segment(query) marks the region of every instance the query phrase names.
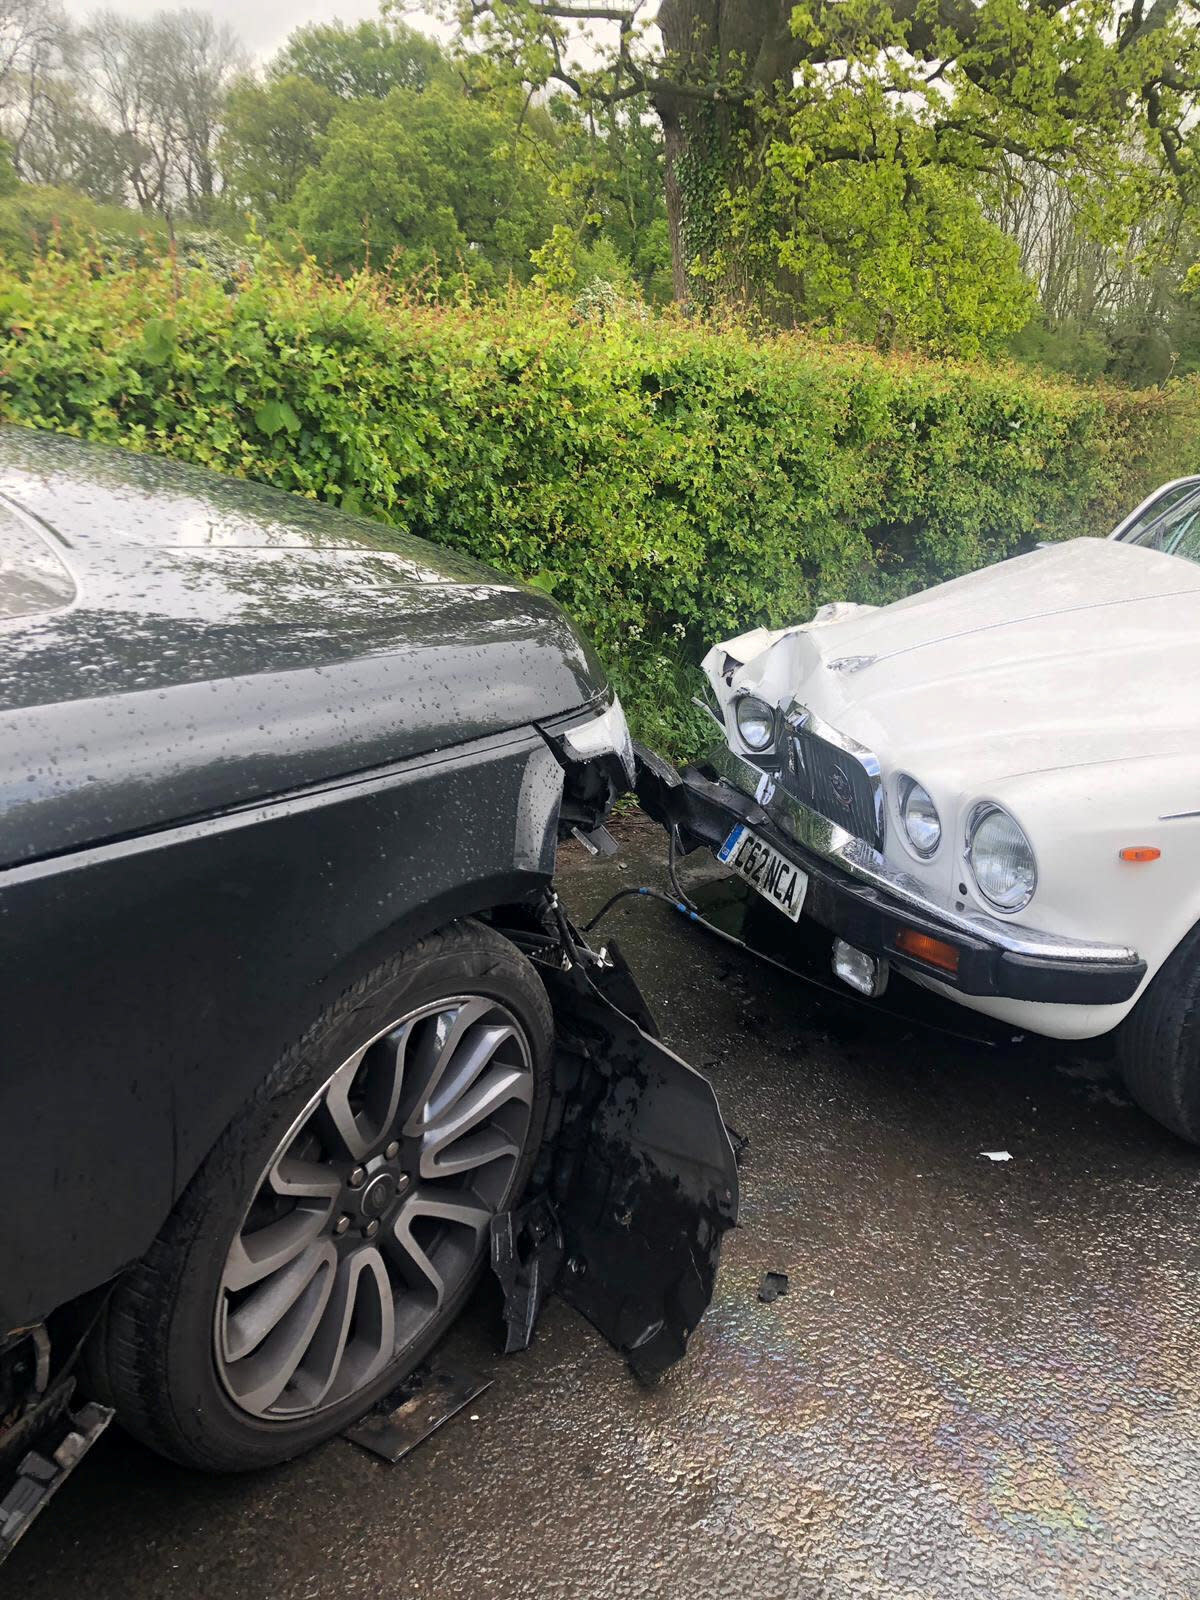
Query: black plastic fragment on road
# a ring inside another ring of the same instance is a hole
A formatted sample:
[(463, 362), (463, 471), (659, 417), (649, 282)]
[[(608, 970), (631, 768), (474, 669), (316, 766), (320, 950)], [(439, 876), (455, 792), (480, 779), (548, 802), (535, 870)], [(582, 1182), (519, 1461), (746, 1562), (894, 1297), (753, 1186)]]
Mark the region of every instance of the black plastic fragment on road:
[(763, 1274), (758, 1291), (758, 1300), (769, 1305), (788, 1292), (788, 1275), (780, 1272), (768, 1271)]
[(564, 1256), (563, 1238), (553, 1206), (543, 1192), (518, 1209), (494, 1216), (491, 1223), (491, 1265), (504, 1294), (503, 1314), (506, 1327), (505, 1354), (513, 1353), (529, 1347), (543, 1302), (555, 1285)]
[(509, 1350), (528, 1342), (536, 1317), (537, 1303), (553, 1287), (625, 1356), (637, 1377), (650, 1382), (684, 1354), (690, 1336), (713, 1297), (722, 1234), (737, 1223), (739, 1174), (711, 1083), (659, 1042), (657, 1024), (614, 940), (597, 951), (569, 920), (556, 895), (550, 895), (535, 915), (501, 928), (536, 964), (551, 1002), (555, 1025), (554, 1091), (529, 1192), (545, 1198), (561, 1233), (563, 1252), (556, 1282), (552, 1282), (549, 1255), (539, 1262), (536, 1287), (520, 1265), (521, 1245), (504, 1220), (494, 1241), (497, 1273), (505, 1290)]
[(420, 1368), (376, 1405), (366, 1416), (343, 1432), (343, 1437), (392, 1464), (396, 1464), (491, 1386), (492, 1379), (480, 1379), (478, 1375)]
[(744, 1163), (744, 1157), (751, 1144), (750, 1136), (740, 1132), (726, 1122), (724, 1126), (733, 1150), (735, 1162), (740, 1169)]

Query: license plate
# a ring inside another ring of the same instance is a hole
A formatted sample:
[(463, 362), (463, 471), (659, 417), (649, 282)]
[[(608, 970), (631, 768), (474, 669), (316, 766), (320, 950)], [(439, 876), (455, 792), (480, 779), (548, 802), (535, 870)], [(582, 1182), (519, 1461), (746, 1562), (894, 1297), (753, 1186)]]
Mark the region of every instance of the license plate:
[(739, 874), (767, 900), (795, 922), (800, 917), (808, 885), (808, 875), (748, 829), (744, 824), (737, 824), (717, 852), (717, 859)]

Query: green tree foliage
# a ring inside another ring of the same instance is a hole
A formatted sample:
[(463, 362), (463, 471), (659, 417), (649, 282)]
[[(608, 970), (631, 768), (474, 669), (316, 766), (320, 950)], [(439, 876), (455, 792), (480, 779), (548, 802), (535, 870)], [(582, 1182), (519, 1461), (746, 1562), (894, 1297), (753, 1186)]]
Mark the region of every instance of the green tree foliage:
[(651, 302), (661, 303), (671, 298), (670, 253), (662, 184), (662, 137), (653, 120), (619, 108), (581, 117), (578, 101), (560, 93), (550, 103), (552, 140), (539, 139), (537, 119), (523, 118), (520, 133), (533, 158), (549, 175), (552, 189), (568, 222), (560, 222), (550, 249), (566, 288), (582, 287), (598, 279), (624, 290), (635, 289)]
[[(698, 279), (770, 308), (799, 309), (806, 324), (877, 343), (972, 355), (993, 351), (1028, 322), (1036, 307), (1035, 289), (1022, 270), (1017, 244), (986, 218), (969, 182), (957, 171), (930, 160), (916, 177), (903, 150), (907, 118), (882, 104), (873, 123), (858, 121), (856, 94), (850, 95), (841, 126), (845, 155), (825, 161), (816, 154), (806, 117), (789, 117), (782, 135), (765, 143), (755, 172), (747, 168), (741, 184), (721, 197), (712, 247), (693, 266)], [(815, 116), (825, 124), (832, 114), (828, 104)]]
[(0, 407), (7, 419), (159, 452), (276, 484), (469, 552), (554, 592), (593, 634), (643, 737), (682, 756), (705, 737), (689, 706), (704, 646), (753, 624), (790, 622), (829, 598), (888, 599), (1053, 537), (1104, 532), (1155, 482), (1195, 463), (1196, 392), (1082, 388), (1017, 369), (895, 357), (785, 335), (758, 339), (665, 319), (615, 316), (583, 321), (561, 300), (524, 291), (483, 304), (432, 305), (404, 299), (378, 274), (343, 283), (265, 262), (228, 292), (209, 275), (162, 265), (97, 277), (87, 262), (47, 261), (26, 280), (0, 268)]
[[(319, 164), (305, 175), (281, 220), (321, 262), (340, 272), (351, 272), (368, 258), (378, 265), (390, 264), (402, 275), (432, 268), (434, 278), (464, 273), (484, 288), (531, 275), (531, 254), (549, 235), (557, 214), (544, 177), (515, 138), (516, 112), (502, 102), (473, 100), (460, 86), (437, 84), (422, 92), (395, 90), (385, 99), (351, 102), (328, 127)], [(526, 116), (544, 120), (544, 114), (531, 109)]]
[[(1054, 174), (1077, 198), (1083, 223), (1094, 237), (1112, 240), (1177, 197), (1192, 205), (1200, 148), (1200, 9), (1194, 0), (1048, 0), (811, 0), (781, 9), (773, 0), (663, 0), (654, 16), (636, 0), (446, 0), (446, 6), (480, 59), (480, 82), (563, 85), (586, 109), (653, 104), (664, 130), (668, 213), (676, 297), (725, 291), (802, 322), (833, 326), (876, 318), (885, 332), (943, 326), (935, 342), (954, 345), (954, 331), (979, 318), (984, 345), (1013, 325), (1022, 296), (1011, 263), (979, 212), (978, 201), (1004, 178), (1004, 163), (1015, 159)], [(852, 307), (840, 311), (840, 290), (849, 285)], [(1003, 279), (993, 295), (985, 279), (998, 271)]]
[(514, 0), (439, 0), (461, 26), (453, 47), (420, 35), (388, 8), (378, 21), (300, 27), (264, 72), (248, 72), (236, 37), (200, 10), (178, 9), (140, 20), (104, 11), (74, 26), (52, 0), (14, 0), (0, 17), (0, 136), (10, 140), (19, 177), (47, 192), (24, 201), (36, 237), (47, 214), (72, 211), (66, 192), (237, 235), (249, 210), (264, 233), (347, 271), (369, 258), (489, 287), (530, 276), (590, 307), (675, 298), (720, 321), (727, 311), (892, 347), (971, 357), (1006, 349), (1050, 369), (1148, 383), (1200, 367), (1200, 312), (1180, 292), (1200, 234), (1200, 0), (806, 0), (781, 7), (768, 0)]
[[(72, 189), (99, 203), (128, 204), (145, 216), (201, 223), (210, 233), (205, 249), (232, 270), (247, 211), (263, 231), (349, 271), (367, 259), (395, 261), (401, 271), (465, 273), (477, 287), (532, 275), (535, 255), (548, 251), (565, 288), (602, 280), (622, 295), (665, 296), (665, 215), (661, 192), (661, 143), (648, 120), (621, 113), (583, 119), (576, 103), (562, 95), (553, 107), (502, 93), (477, 106), (437, 42), (394, 20), (298, 28), (264, 73), (245, 71), (236, 38), (198, 11), (182, 10), (140, 20), (100, 11), (81, 29), (68, 23), (53, 0), (18, 0), (7, 19), (0, 17), (0, 138), (10, 133), (17, 172), (31, 187), (7, 213), (7, 232), (23, 262), (64, 223), (57, 247), (77, 251), (87, 207), (71, 200)], [(113, 244), (156, 231), (110, 216), (98, 231)], [(222, 228), (233, 237), (223, 246), (211, 230)]]
[(271, 64), (271, 77), (300, 76), (343, 100), (384, 99), (395, 89), (422, 91), (437, 77), (447, 77), (448, 70), (438, 43), (401, 22), (365, 20), (355, 25), (336, 22), (308, 25), (295, 31)]
[(272, 76), (266, 84), (246, 77), (234, 85), (226, 101), (221, 153), (227, 195), (237, 206), (248, 207), (267, 220), (292, 201), (302, 177), (319, 164), (322, 137), (342, 103), (334, 93), (306, 76), (291, 73)]
[(1022, 266), (1036, 286), (1039, 304), (1035, 316), (1011, 345), (1021, 357), (1083, 378), (1104, 373), (1138, 385), (1161, 380), (1162, 374), (1191, 372), (1200, 358), (1199, 328), (1181, 295), (1182, 279), (1196, 252), (1197, 222), (1194, 206), (1185, 194), (1177, 194), (1150, 206), (1115, 237), (1099, 236), (1093, 227), (1089, 199), (1055, 173), (1026, 161), (1004, 160), (1000, 181), (989, 187), (985, 203), (989, 214), (1018, 245)]

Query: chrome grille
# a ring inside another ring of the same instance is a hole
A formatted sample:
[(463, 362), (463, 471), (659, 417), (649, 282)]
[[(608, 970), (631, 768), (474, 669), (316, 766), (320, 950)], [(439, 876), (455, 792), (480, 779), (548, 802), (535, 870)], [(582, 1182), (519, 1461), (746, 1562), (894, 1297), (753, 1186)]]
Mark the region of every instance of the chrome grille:
[(869, 751), (840, 735), (837, 743), (813, 731), (808, 713), (789, 715), (790, 758), (784, 786), (802, 803), (879, 851), (883, 848), (883, 804), (878, 765)]

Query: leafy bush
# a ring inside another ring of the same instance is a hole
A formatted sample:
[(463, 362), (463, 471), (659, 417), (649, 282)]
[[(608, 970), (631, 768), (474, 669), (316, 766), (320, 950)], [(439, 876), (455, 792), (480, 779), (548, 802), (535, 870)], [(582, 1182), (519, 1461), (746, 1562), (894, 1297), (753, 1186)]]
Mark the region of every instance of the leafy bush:
[(886, 358), (861, 350), (622, 315), (583, 320), (568, 303), (523, 292), (483, 306), (411, 303), (380, 277), (340, 282), (266, 261), (227, 291), (211, 274), (162, 263), (104, 277), (83, 260), (36, 263), (28, 278), (0, 268), (0, 403), (9, 420), (163, 453), (295, 490), (469, 552), (555, 593), (594, 636), (642, 736), (680, 756), (705, 738), (689, 699), (705, 644), (755, 624), (795, 621), (829, 598), (887, 599), (1020, 550), (1038, 539), (1104, 532), (1155, 481), (1195, 461), (1196, 393), (1184, 386), (1146, 392), (1077, 387), (1016, 369)]

